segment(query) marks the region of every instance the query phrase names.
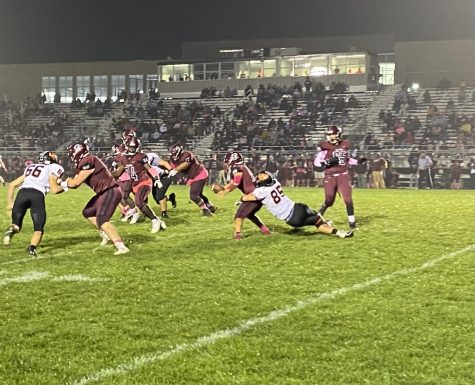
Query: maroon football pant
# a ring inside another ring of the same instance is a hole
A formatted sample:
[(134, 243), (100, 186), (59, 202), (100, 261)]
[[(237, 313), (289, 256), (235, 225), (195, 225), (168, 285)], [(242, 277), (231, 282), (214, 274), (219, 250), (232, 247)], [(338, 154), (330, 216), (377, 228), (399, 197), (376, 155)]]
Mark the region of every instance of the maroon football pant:
[(344, 201), (347, 208), (348, 215), (353, 215), (354, 213), (352, 197), (352, 192), (351, 181), (348, 173), (336, 175), (324, 175), (324, 187), (325, 199), (324, 206), (328, 207), (332, 206), (335, 200), (337, 192), (340, 194)]
[(85, 218), (96, 217), (96, 222), (99, 229), (104, 223), (109, 222), (116, 209), (122, 198), (122, 191), (119, 186), (115, 186), (106, 190), (90, 199), (82, 213)]

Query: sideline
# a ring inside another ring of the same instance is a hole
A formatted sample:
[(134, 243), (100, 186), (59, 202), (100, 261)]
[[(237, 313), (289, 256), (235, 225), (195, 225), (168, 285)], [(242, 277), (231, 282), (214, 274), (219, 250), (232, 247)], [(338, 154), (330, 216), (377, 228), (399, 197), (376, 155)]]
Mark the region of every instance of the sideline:
[(75, 381), (69, 383), (66, 385), (85, 385), (91, 382), (95, 382), (110, 376), (120, 374), (124, 374), (160, 360), (164, 360), (176, 354), (210, 345), (220, 340), (238, 335), (249, 330), (258, 325), (277, 320), (289, 314), (326, 300), (331, 300), (343, 295), (379, 284), (401, 276), (406, 276), (432, 267), (445, 260), (450, 259), (474, 249), (475, 244), (427, 261), (417, 267), (402, 269), (382, 276), (371, 278), (363, 282), (348, 286), (336, 289), (332, 291), (316, 295), (287, 306), (279, 310), (273, 311), (261, 317), (252, 318), (243, 321), (235, 327), (218, 331), (209, 335), (197, 338), (194, 342), (180, 344), (170, 350), (149, 354), (134, 358), (130, 361), (119, 365), (113, 368), (107, 368), (87, 375)]

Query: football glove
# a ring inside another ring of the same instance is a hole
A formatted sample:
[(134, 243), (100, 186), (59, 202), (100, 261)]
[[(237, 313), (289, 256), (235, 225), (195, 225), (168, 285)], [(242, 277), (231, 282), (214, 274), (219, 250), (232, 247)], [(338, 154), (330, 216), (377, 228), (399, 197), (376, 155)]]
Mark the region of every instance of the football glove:
[(339, 164), (339, 158), (337, 157), (332, 157), (332, 158), (325, 160), (325, 164), (326, 168), (328, 168), (336, 166)]
[(172, 177), (176, 175), (177, 173), (178, 172), (174, 169), (170, 170), (168, 172), (168, 177)]
[(163, 187), (163, 185), (161, 181), (159, 180), (161, 179), (157, 179), (154, 181), (154, 185), (159, 189)]

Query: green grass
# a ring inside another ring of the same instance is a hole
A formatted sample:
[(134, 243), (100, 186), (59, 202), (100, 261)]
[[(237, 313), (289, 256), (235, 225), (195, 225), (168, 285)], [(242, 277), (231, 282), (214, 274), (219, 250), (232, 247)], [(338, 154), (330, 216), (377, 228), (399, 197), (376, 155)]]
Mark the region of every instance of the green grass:
[[(131, 253), (113, 257), (113, 247), (100, 247), (98, 234), (80, 214), (92, 192), (86, 188), (47, 198), (48, 221), (39, 259), (30, 259), (25, 252), (32, 230), (30, 217), (26, 217), (24, 228), (9, 247), (0, 245), (0, 384), (421, 384), (474, 384), (475, 345), (474, 278), (475, 192), (466, 190), (353, 190), (359, 228), (354, 238), (344, 240), (316, 233), (312, 227), (296, 232), (263, 209), (260, 215), (274, 233), (269, 237), (260, 234), (252, 224), (245, 223), (243, 241), (232, 241), (234, 202), (240, 198), (237, 191), (220, 200), (207, 190), (220, 209), (213, 218), (202, 217), (196, 206), (188, 203), (186, 186), (171, 186), (178, 196), (178, 207), (169, 211), (168, 230), (151, 235), (149, 221), (132, 225), (114, 220)], [(318, 209), (323, 197), (322, 189), (286, 188), (288, 196)], [(345, 208), (340, 199), (325, 215), (338, 227), (347, 228)], [(57, 277), (81, 275), (98, 281), (60, 281)], [(34, 274), (44, 273), (31, 283), (19, 280)], [(5, 188), (0, 189), (0, 207), (5, 207)], [(9, 225), (4, 214), (0, 218), (1, 229)]]

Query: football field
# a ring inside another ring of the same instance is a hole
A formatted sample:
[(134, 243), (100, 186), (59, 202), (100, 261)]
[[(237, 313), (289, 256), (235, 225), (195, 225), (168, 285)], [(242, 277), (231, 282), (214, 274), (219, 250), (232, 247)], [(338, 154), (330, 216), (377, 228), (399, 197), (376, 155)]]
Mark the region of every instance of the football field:
[[(33, 230), (28, 214), (23, 229), (8, 246), (0, 245), (0, 384), (267, 384), (435, 384), (475, 384), (475, 191), (465, 190), (385, 190), (357, 189), (353, 191), (358, 229), (353, 238), (342, 239), (317, 233), (311, 226), (296, 232), (263, 209), (258, 213), (274, 234), (263, 236), (253, 224), (245, 221), (243, 241), (232, 240), (234, 204), (241, 197), (237, 191), (218, 199), (207, 186), (204, 191), (219, 208), (214, 217), (203, 217), (197, 207), (189, 202), (185, 186), (171, 186), (169, 191), (177, 194), (178, 207), (169, 210), (168, 229), (151, 235), (149, 220), (132, 225), (120, 222), (118, 212), (113, 219), (131, 253), (115, 257), (113, 246), (101, 247), (99, 234), (80, 214), (93, 192), (85, 187), (47, 198), (47, 225), (37, 259), (29, 257), (25, 251)], [(313, 188), (285, 188), (285, 192), (294, 200), (318, 209), (323, 199), (323, 190)], [(339, 228), (348, 229), (344, 205), (339, 197), (325, 215)], [(10, 224), (5, 209), (6, 188), (0, 187), (1, 232)], [(153, 201), (151, 207), (158, 212), (158, 207)]]

